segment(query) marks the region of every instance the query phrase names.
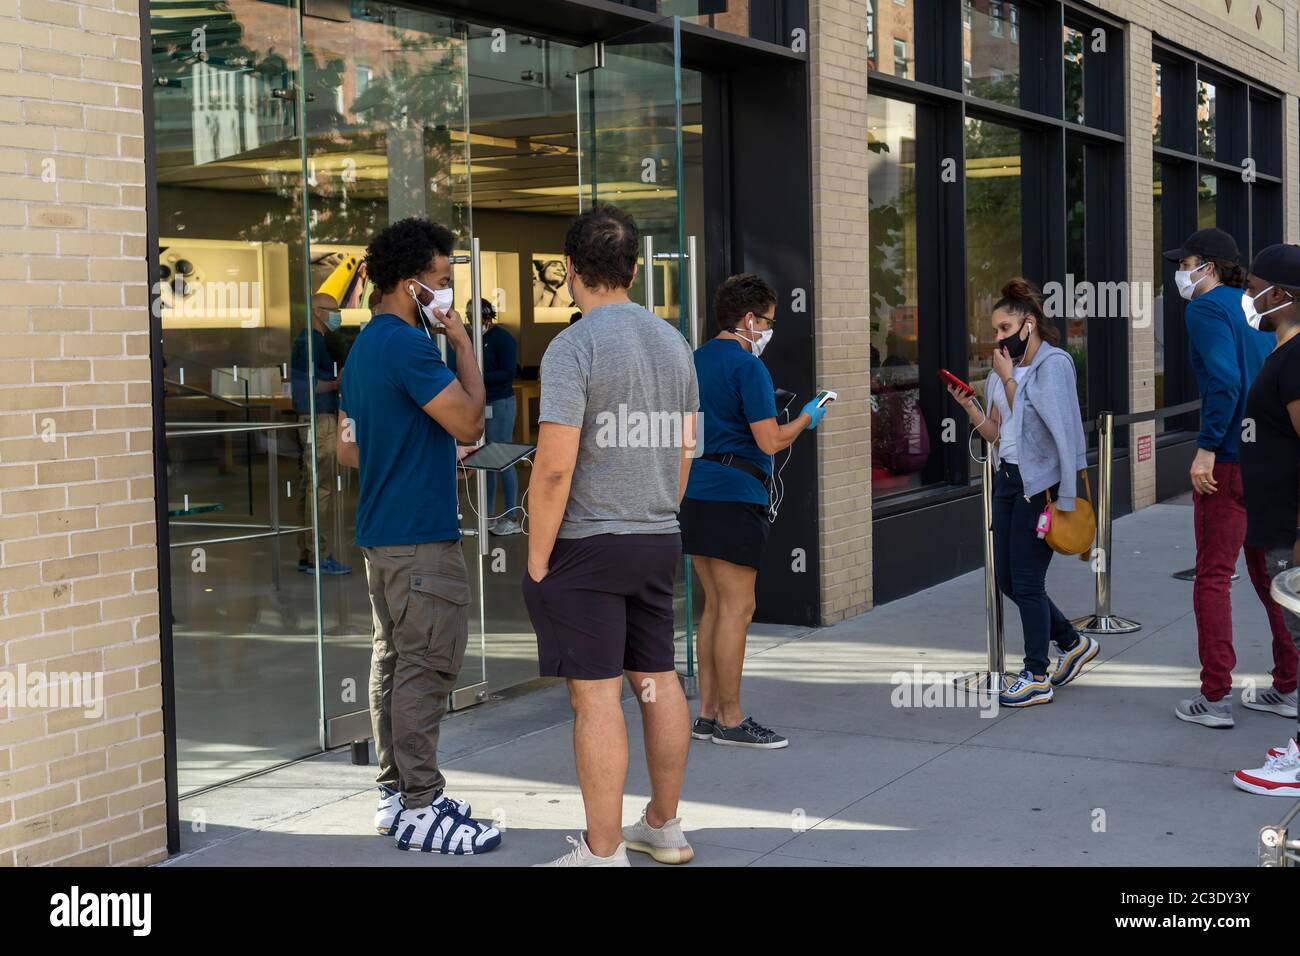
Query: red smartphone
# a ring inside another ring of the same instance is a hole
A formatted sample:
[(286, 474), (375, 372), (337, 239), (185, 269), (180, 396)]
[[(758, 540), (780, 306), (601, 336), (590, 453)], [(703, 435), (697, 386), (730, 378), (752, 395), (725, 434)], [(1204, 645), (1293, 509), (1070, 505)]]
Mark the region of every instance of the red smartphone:
[(959, 390), (971, 395), (975, 395), (975, 390), (968, 384), (945, 369), (940, 369), (938, 372), (939, 377), (947, 384), (953, 386)]

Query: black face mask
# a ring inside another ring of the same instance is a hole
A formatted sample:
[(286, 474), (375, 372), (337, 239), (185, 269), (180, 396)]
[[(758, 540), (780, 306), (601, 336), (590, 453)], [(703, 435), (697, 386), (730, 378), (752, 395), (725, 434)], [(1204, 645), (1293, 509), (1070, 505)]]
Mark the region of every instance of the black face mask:
[(1021, 328), (1007, 337), (997, 340), (996, 347), (1000, 350), (1005, 347), (1010, 358), (1014, 360), (1020, 359), (1026, 351), (1028, 343), (1028, 334), (1022, 339), (1020, 333), (1025, 330), (1023, 323)]

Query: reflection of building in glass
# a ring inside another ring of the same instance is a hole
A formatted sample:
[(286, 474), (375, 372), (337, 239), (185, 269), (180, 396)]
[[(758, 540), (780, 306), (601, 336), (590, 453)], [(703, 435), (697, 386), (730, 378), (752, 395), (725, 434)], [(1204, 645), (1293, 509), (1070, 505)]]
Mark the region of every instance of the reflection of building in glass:
[(1020, 10), (1018, 4), (1002, 0), (968, 0), (963, 15), (963, 68), (966, 92), (992, 101), (1014, 104), (1019, 102), (1020, 48)]
[(915, 0), (868, 0), (867, 11), (868, 35), (868, 68), (902, 78), (915, 79), (914, 10)]

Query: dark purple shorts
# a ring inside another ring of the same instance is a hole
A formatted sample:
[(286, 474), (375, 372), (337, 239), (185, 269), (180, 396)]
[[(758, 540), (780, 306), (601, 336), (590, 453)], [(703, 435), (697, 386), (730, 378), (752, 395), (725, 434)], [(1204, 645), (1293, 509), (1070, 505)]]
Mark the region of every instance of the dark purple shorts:
[(522, 586), (523, 597), (537, 636), (540, 675), (585, 680), (621, 677), (625, 671), (662, 673), (674, 670), (674, 583), (681, 550), (679, 534), (608, 534), (576, 539), (556, 539), (547, 576), (538, 584), (525, 570)]

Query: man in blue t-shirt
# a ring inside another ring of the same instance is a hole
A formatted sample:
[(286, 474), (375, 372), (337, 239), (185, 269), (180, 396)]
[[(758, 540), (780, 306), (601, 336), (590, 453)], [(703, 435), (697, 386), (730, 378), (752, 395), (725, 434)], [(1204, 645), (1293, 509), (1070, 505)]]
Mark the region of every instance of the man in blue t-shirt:
[(455, 375), (443, 363), (434, 332), (468, 355), (469, 339), (459, 316), (452, 307), (451, 268), (454, 235), (444, 227), (416, 217), (395, 222), (376, 236), (367, 249), (366, 272), (381, 294), (373, 318), (359, 334), (349, 354), (339, 413), (338, 460), (360, 470), (356, 538), (364, 553), (374, 622), (370, 707), (380, 767), (376, 830), (393, 836), (400, 849), (460, 855), (487, 852), (501, 842), (497, 829), (470, 819), (468, 804), (447, 798), (437, 760), (439, 729), (462, 663), (468, 638), (469, 583), (461, 547), (456, 475), (456, 442), (475, 442), (483, 433), (485, 398), (483, 379), (475, 362), (463, 362)]
[[(1210, 727), (1233, 727), (1230, 693), (1235, 658), (1229, 585), (1246, 538), (1247, 525), (1239, 451), (1247, 397), (1253, 381), (1276, 341), (1273, 335), (1250, 328), (1243, 311), (1242, 296), (1246, 279), (1234, 238), (1222, 230), (1209, 227), (1193, 233), (1180, 247), (1163, 253), (1166, 259), (1179, 263), (1175, 278), (1180, 295), (1188, 301), (1185, 312), (1190, 358), (1202, 402), (1197, 450), (1190, 472), (1193, 494), (1196, 552), (1196, 573), (1193, 596), (1201, 671), (1201, 693), (1176, 705), (1177, 718)], [(1279, 616), (1273, 623), (1275, 649), (1290, 649), (1290, 641)], [(1275, 681), (1287, 683), (1288, 663), (1275, 653)], [(1243, 692), (1242, 706), (1260, 710), (1253, 696)], [(1290, 688), (1294, 688), (1295, 666), (1293, 657), (1289, 664)]]

